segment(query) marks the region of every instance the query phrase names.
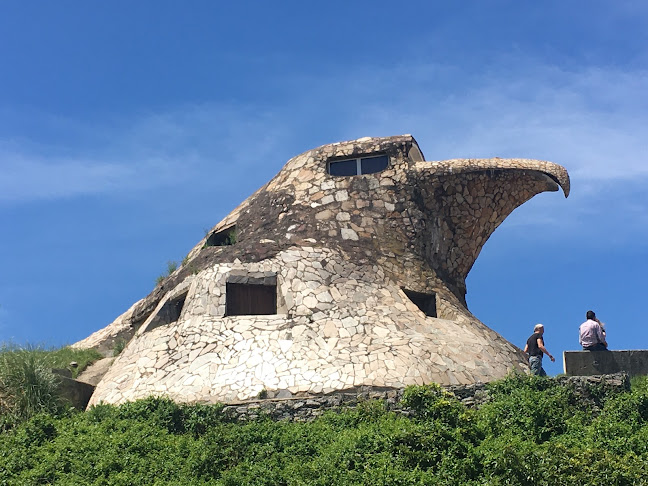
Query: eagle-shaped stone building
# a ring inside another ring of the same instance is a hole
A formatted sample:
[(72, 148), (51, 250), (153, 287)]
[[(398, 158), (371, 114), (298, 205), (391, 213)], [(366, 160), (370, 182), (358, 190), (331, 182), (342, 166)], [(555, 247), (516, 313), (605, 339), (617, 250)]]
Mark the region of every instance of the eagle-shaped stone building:
[(261, 392), (270, 397), (325, 393), (362, 386), (397, 387), (423, 383), (464, 384), (501, 378), (513, 369), (527, 368), (523, 352), (475, 318), (467, 309), (465, 279), (489, 236), (515, 208), (542, 191), (570, 191), (567, 170), (553, 163), (526, 159), (461, 159), (426, 162), (413, 136), (406, 135), (383, 138), (367, 138), (322, 146), (292, 158), (275, 177), (222, 220), (190, 252), (181, 266), (113, 323), (74, 346), (109, 349), (117, 339), (128, 343), (98, 384), (90, 404), (121, 402), (159, 394), (179, 401), (228, 402), (256, 397)]

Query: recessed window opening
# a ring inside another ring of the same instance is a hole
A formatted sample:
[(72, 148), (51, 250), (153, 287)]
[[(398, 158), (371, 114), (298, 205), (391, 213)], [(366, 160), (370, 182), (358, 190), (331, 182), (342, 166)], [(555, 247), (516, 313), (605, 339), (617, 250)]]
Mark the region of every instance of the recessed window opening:
[(206, 241), (205, 246), (224, 246), (233, 245), (237, 242), (237, 238), (236, 225), (227, 228), (222, 230), (218, 232), (213, 233), (208, 237)]
[(406, 295), (426, 316), (431, 317), (437, 317), (436, 302), (436, 293), (430, 293), (430, 294), (412, 291), (403, 288), (402, 290)]
[(330, 175), (341, 176), (349, 176), (375, 173), (380, 172), (388, 167), (389, 163), (389, 156), (382, 154), (384, 155), (378, 155), (333, 161), (328, 162), (328, 172)]
[(271, 277), (259, 278), (240, 276), (235, 276), (229, 278), (226, 284), (226, 316), (243, 315), (270, 315), (277, 314), (277, 296), (276, 277)]
[(168, 300), (162, 307), (157, 314), (149, 324), (144, 332), (147, 332), (158, 327), (176, 322), (180, 317), (188, 293), (186, 292), (176, 297)]

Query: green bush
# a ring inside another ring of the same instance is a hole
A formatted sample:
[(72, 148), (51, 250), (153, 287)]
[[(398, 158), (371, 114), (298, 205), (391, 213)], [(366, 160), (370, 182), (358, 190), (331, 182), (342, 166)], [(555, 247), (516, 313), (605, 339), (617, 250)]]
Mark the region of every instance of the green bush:
[(575, 401), (572, 390), (559, 385), (556, 381), (534, 376), (514, 375), (490, 385), (489, 390), (492, 400), (481, 407), (476, 424), (484, 434), (502, 436), (513, 430), (518, 431), (518, 435), (525, 440), (541, 443), (567, 431), (572, 421), (577, 420), (581, 417), (580, 411), (571, 404)]
[(422, 386), (410, 386), (405, 389), (402, 400), (403, 405), (410, 408), (416, 412), (419, 417), (429, 420), (438, 420), (452, 426), (456, 426), (466, 419), (466, 409), (453, 394), (445, 390), (438, 384), (430, 384)]
[(579, 403), (574, 391), (548, 379), (512, 377), (490, 386), (491, 402), (476, 410), (469, 410), (437, 386), (407, 388), (403, 401), (416, 413), (411, 418), (405, 413), (388, 411), (382, 402), (362, 402), (357, 408), (327, 412), (310, 423), (275, 422), (266, 418), (244, 423), (233, 420), (220, 405), (182, 405), (163, 398), (151, 398), (117, 406), (99, 404), (86, 412), (58, 415), (38, 413), (0, 436), (0, 484), (117, 485), (141, 484), (206, 485), (284, 485), (288, 486), (371, 485), (549, 485), (623, 485), (646, 484), (648, 475), (648, 397), (644, 380), (630, 392), (602, 397), (602, 409), (588, 401)]

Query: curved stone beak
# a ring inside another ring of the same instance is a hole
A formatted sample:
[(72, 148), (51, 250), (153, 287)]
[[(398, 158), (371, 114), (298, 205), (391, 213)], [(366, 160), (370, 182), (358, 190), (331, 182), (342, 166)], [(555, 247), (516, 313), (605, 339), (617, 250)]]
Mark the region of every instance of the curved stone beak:
[(426, 259), (440, 277), (448, 282), (454, 294), (465, 302), (465, 279), (485, 243), (494, 231), (514, 209), (541, 192), (562, 190), (566, 198), (569, 194), (570, 188), (569, 175), (564, 167), (550, 162), (527, 159), (510, 159), (493, 158), (489, 159), (458, 159), (435, 162), (418, 161), (411, 166), (409, 176), (415, 178), (418, 183), (409, 185), (415, 188), (412, 197), (421, 211), (420, 216), (424, 222), (420, 230)]

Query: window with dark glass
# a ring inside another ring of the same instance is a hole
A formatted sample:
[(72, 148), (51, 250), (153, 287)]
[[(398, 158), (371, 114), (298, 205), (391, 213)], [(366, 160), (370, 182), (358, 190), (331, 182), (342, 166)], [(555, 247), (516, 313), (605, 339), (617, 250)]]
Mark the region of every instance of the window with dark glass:
[(346, 176), (357, 175), (357, 163), (355, 159), (351, 160), (346, 160), (331, 162), (329, 164), (329, 174), (339, 176)]
[(377, 155), (375, 156), (359, 157), (355, 158), (328, 162), (328, 174), (336, 176), (349, 176), (376, 173), (386, 169), (389, 164), (389, 159), (387, 155)]
[(388, 157), (385, 155), (380, 155), (380, 156), (360, 158), (361, 168), (361, 174), (367, 174), (379, 172), (386, 169), (388, 166)]

